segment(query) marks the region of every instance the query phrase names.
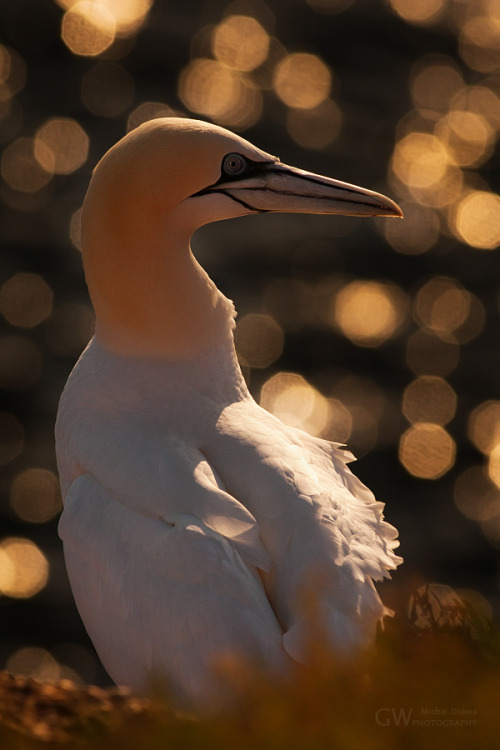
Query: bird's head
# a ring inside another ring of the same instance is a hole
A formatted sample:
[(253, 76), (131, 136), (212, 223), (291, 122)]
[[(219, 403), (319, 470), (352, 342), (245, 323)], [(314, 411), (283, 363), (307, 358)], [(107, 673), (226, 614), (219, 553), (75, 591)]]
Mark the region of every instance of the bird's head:
[(389, 198), (369, 190), (282, 164), (279, 159), (257, 148), (243, 138), (219, 126), (185, 118), (161, 118), (143, 124), (123, 138), (105, 154), (94, 171), (86, 202), (108, 213), (102, 218), (118, 230), (129, 224), (134, 216), (154, 222), (168, 215), (169, 229), (179, 219), (190, 232), (208, 222), (259, 212), (289, 212), (335, 214), (359, 216), (402, 216), (399, 207)]
[(147, 122), (128, 134), (107, 152), (96, 167), (86, 196), (82, 218), (82, 247), (87, 280), (102, 337), (122, 349), (133, 348), (123, 342), (133, 338), (135, 349), (149, 338), (154, 339), (149, 349), (157, 350), (163, 337), (164, 349), (180, 349), (191, 337), (193, 351), (203, 338), (209, 338), (200, 321), (209, 321), (213, 310), (221, 308), (221, 296), (188, 250), (190, 237), (197, 228), (209, 222), (260, 212), (289, 212), (339, 214), (362, 216), (401, 216), (401, 211), (393, 201), (378, 193), (288, 166), (236, 135), (216, 125), (184, 118), (164, 118)]

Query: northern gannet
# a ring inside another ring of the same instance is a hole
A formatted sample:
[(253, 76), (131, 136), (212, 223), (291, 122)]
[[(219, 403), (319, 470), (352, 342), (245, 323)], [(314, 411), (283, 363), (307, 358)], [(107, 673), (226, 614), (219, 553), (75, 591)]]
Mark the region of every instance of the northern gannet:
[(113, 146), (95, 168), (82, 210), (82, 241), (85, 275), (96, 316), (95, 334), (73, 370), (61, 398), (56, 427), (56, 444), (64, 507), (59, 526), (68, 573), (79, 613), (103, 663), (113, 680), (144, 692), (153, 676), (165, 679), (179, 705), (204, 708), (218, 702), (217, 661), (232, 653), (277, 670), (306, 656), (310, 599), (322, 621), (326, 647), (343, 654), (363, 647), (374, 639), (377, 622), (387, 613), (373, 585), (398, 565), (396, 529), (383, 520), (382, 505), (345, 465), (351, 457), (341, 447), (286, 425), (254, 403), (241, 374), (233, 344), (234, 309), (194, 258), (189, 245), (193, 232), (206, 223), (259, 212), (296, 212), (374, 216), (401, 216), (400, 208), (384, 195), (288, 166), (222, 127), (190, 119), (166, 118), (144, 123)]

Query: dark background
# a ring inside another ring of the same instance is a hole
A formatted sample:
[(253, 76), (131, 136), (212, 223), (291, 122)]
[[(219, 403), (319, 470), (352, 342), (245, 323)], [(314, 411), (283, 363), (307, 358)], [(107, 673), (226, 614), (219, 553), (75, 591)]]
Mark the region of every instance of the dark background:
[[(0, 667), (20, 668), (13, 658), (23, 648), (34, 646), (32, 674), (47, 676), (42, 666), (88, 681), (104, 679), (76, 611), (66, 577), (56, 515), (42, 523), (26, 522), (12, 506), (12, 485), (21, 472), (34, 467), (56, 472), (53, 429), (59, 395), (75, 360), (91, 334), (92, 319), (78, 251), (70, 238), (70, 221), (82, 202), (93, 165), (107, 149), (126, 132), (128, 117), (144, 102), (162, 103), (178, 113), (208, 119), (204, 112), (189, 110), (179, 93), (181, 73), (193, 58), (212, 57), (210, 32), (229, 15), (255, 16), (272, 37), (276, 61), (296, 51), (317, 55), (333, 72), (332, 98), (342, 114), (340, 134), (321, 149), (298, 145), (287, 130), (289, 109), (270, 87), (259, 89), (263, 111), (248, 128), (213, 117), (288, 163), (363, 185), (427, 209), (394, 175), (389, 166), (396, 144), (408, 130), (407, 119), (414, 107), (410, 91), (414, 66), (433, 53), (458, 70), (468, 86), (486, 86), (500, 95), (500, 61), (481, 64), (463, 46), (464, 12), (479, 14), (483, 3), (448, 2), (436, 16), (423, 23), (411, 23), (382, 0), (331, 1), (328, 14), (302, 0), (228, 2), (221, 0), (188, 2), (156, 0), (143, 26), (96, 57), (74, 55), (61, 39), (62, 7), (52, 0), (4, 1), (0, 3), (0, 40), (16, 62), (10, 96), (0, 104), (0, 149), (7, 150), (19, 137), (33, 138), (45, 121), (55, 117), (72, 118), (89, 137), (89, 153), (83, 164), (69, 174), (55, 174), (42, 189), (32, 192), (13, 188), (4, 172), (0, 187), (0, 287), (20, 271), (40, 276), (54, 293), (48, 316), (32, 327), (15, 325), (0, 314), (0, 411), (14, 417), (24, 432), (22, 447), (11, 459), (12, 421), (3, 422), (0, 511), (0, 541), (14, 537), (33, 541), (49, 562), (49, 582), (36, 594), (22, 598), (0, 593)], [(222, 291), (235, 301), (241, 319), (248, 313), (272, 314), (285, 332), (282, 355), (265, 368), (246, 368), (252, 392), (258, 400), (261, 387), (275, 372), (297, 372), (322, 395), (342, 399), (340, 384), (352, 375), (359, 379), (348, 404), (354, 424), (349, 445), (360, 459), (353, 469), (386, 505), (386, 517), (399, 528), (405, 564), (384, 589), (384, 598), (400, 602), (412, 588), (428, 580), (479, 591), (498, 613), (496, 518), (500, 512), (497, 488), (486, 478), (477, 487), (478, 499), (485, 486), (497, 505), (486, 524), (465, 517), (455, 503), (456, 483), (468, 468), (486, 466), (488, 460), (473, 446), (468, 429), (471, 412), (481, 403), (500, 398), (498, 339), (498, 251), (477, 249), (460, 240), (447, 223), (448, 208), (435, 209), (441, 232), (426, 252), (400, 252), (385, 237), (384, 221), (302, 216), (260, 216), (209, 226), (194, 237), (193, 248)], [(484, 312), (483, 321), (469, 341), (448, 340), (459, 352), (458, 364), (445, 377), (457, 396), (457, 414), (445, 427), (458, 447), (453, 465), (437, 480), (413, 477), (399, 459), (398, 445), (409, 424), (402, 412), (403, 391), (416, 376), (407, 363), (408, 340), (424, 326), (413, 306), (423, 284), (438, 275), (453, 279), (478, 299)], [(387, 340), (374, 347), (357, 345), (321, 315), (326, 278), (341, 286), (359, 278), (394, 283), (408, 300), (401, 324)], [(88, 71), (105, 60), (127, 71), (123, 110), (111, 117), (94, 113), (82, 100), (82, 85)], [(463, 171), (465, 183), (495, 191), (499, 156), (495, 138), (488, 157)], [(361, 404), (370, 388), (382, 404), (370, 433), (357, 421), (356, 398)], [(288, 285), (286, 303), (273, 301), (273, 280), (300, 281), (299, 287)], [(245, 74), (257, 85), (273, 78), (270, 61), (259, 71)], [(12, 348), (12, 336), (30, 341), (32, 349)], [(282, 306), (295, 310), (304, 307), (291, 323)]]

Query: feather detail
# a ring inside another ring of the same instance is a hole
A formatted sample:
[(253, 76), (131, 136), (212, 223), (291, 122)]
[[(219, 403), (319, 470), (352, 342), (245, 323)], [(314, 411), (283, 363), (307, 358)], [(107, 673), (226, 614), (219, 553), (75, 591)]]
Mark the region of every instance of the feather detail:
[(218, 683), (212, 667), (229, 655), (249, 658), (253, 662), (268, 663), (281, 671), (286, 661), (281, 645), (282, 631), (269, 604), (259, 577), (248, 568), (232, 544), (194, 517), (181, 513), (169, 523), (137, 513), (111, 498), (95, 479), (85, 473), (75, 480), (69, 490), (59, 525), (59, 533), (64, 542), (65, 558), (77, 606), (103, 664), (118, 683), (129, 685), (140, 691), (157, 676), (168, 677), (168, 685), (179, 705), (207, 708), (207, 695), (212, 708), (222, 699), (223, 686)]

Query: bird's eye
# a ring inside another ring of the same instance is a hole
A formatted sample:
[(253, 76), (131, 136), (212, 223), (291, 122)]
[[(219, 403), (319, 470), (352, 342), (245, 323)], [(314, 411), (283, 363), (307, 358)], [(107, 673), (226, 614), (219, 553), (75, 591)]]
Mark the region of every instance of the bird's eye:
[(224, 157), (222, 165), (222, 169), (223, 173), (229, 176), (237, 176), (242, 174), (246, 170), (247, 164), (246, 159), (242, 156), (235, 153), (231, 153)]

